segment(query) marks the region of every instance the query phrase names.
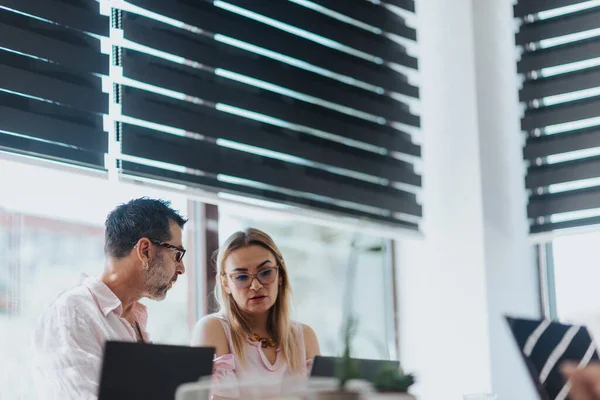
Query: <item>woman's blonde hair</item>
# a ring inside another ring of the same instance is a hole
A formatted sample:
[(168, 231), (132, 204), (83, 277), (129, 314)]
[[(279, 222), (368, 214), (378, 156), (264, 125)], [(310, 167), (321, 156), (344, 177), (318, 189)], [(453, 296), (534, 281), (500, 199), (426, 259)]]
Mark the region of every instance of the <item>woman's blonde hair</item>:
[(216, 258), (216, 269), (215, 296), (219, 306), (219, 312), (224, 315), (228, 322), (231, 330), (231, 335), (234, 349), (231, 349), (242, 364), (244, 363), (244, 342), (253, 333), (243, 313), (231, 295), (227, 294), (224, 289), (224, 283), (228, 278), (225, 269), (225, 260), (236, 250), (255, 245), (260, 246), (270, 251), (275, 257), (281, 282), (275, 303), (269, 311), (267, 330), (279, 346), (292, 373), (300, 373), (305, 360), (300, 360), (300, 351), (296, 333), (292, 328), (291, 319), (291, 289), (288, 278), (285, 262), (280, 251), (277, 246), (269, 235), (255, 228), (249, 228), (244, 231), (240, 231), (232, 234), (218, 251)]

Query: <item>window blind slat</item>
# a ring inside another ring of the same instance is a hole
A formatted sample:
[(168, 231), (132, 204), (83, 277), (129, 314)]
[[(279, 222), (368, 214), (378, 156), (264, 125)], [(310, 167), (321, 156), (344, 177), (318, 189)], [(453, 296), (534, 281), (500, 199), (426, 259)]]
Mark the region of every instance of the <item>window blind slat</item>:
[[(288, 56), (298, 59), (340, 74), (346, 75), (389, 90), (394, 90), (397, 85), (404, 81), (399, 74), (384, 65), (379, 64), (332, 49), (322, 45), (224, 10), (205, 2), (196, 2), (183, 4), (183, 0), (170, 2), (165, 2), (161, 0), (132, 0), (134, 4), (144, 8), (179, 20), (209, 32), (222, 35), (239, 40)], [(415, 58), (407, 66), (413, 68), (418, 67)]]
[[(315, 73), (292, 67), (286, 64), (225, 45), (206, 37), (198, 35), (145, 18), (132, 18), (128, 13), (124, 18), (124, 38), (140, 44), (191, 60), (209, 68), (217, 68), (247, 77), (269, 83), (320, 99), (393, 120), (399, 111), (408, 110), (408, 106), (385, 95), (374, 93)], [(407, 83), (398, 92), (413, 97), (418, 97), (418, 88)]]
[(144, 93), (127, 87), (124, 105), (124, 114), (139, 118), (150, 114), (154, 116), (149, 121), (198, 133), (216, 139), (224, 139), (301, 158), (318, 163), (413, 185), (420, 185), (422, 179), (415, 173), (411, 164), (375, 153), (352, 149), (342, 144), (281, 128), (269, 127), (263, 124), (227, 114), (209, 107), (190, 106), (183, 108), (178, 106), (185, 104), (176, 100), (170, 100), (160, 96)]
[(600, 172), (600, 157), (590, 157), (584, 159), (564, 162), (555, 164), (530, 167), (526, 179), (526, 184), (528, 188), (547, 187), (556, 184), (578, 181), (597, 177)]
[(598, 21), (600, 18), (600, 8), (588, 10), (583, 12), (571, 14), (561, 17), (538, 21), (534, 23), (524, 25), (516, 35), (516, 40), (517, 44), (522, 45), (543, 40), (582, 32), (598, 28)]
[(542, 224), (536, 224), (531, 226), (530, 232), (533, 234), (567, 229), (578, 228), (593, 225), (600, 225), (600, 217), (589, 217), (591, 218), (574, 219), (556, 223), (550, 222)]
[(413, 0), (387, 0), (386, 2), (395, 6), (399, 7), (408, 11), (414, 12), (415, 10), (415, 1)]
[(395, 34), (399, 36), (414, 40), (417, 39), (416, 30), (406, 25), (405, 20), (396, 14), (388, 12), (384, 7), (372, 3), (368, 1), (350, 1), (328, 0), (310, 0), (314, 3), (316, 3), (328, 9), (375, 27), (377, 27), (386, 32)]
[(515, 6), (514, 5), (515, 16), (520, 17), (524, 17), (528, 15), (535, 14), (544, 11), (556, 9), (581, 3), (583, 3), (590, 0), (519, 0)]
[[(394, 128), (319, 106), (253, 87), (249, 85), (222, 78), (209, 71), (191, 68), (135, 52), (126, 52), (123, 56), (124, 73), (127, 77), (147, 83), (201, 98), (207, 101), (226, 104), (278, 118), (294, 123), (319, 129), (333, 133), (347, 133), (352, 136), (357, 137), (372, 135), (374, 131), (386, 131), (391, 134), (396, 133)], [(399, 113), (395, 119), (408, 125), (419, 126), (421, 120), (417, 116), (407, 113)]]
[(594, 97), (594, 98), (550, 106), (543, 107), (538, 109), (532, 109), (527, 112), (522, 120), (522, 129), (527, 130), (532, 130), (536, 128), (541, 128), (554, 125), (577, 121), (595, 117), (599, 115), (600, 109), (600, 97)]
[(538, 137), (531, 137), (527, 139), (527, 144), (524, 150), (524, 154), (526, 159), (533, 161), (537, 158), (543, 158), (552, 155), (577, 151), (591, 148), (600, 147), (600, 128), (583, 129), (554, 135), (545, 135)]
[(0, 5), (19, 11), (40, 17), (77, 30), (93, 33), (103, 36), (108, 36), (110, 27), (108, 17), (104, 16), (99, 13), (99, 3), (95, 0), (33, 0), (2, 0)]
[[(11, 108), (5, 106), (0, 103), (0, 115), (3, 119), (2, 126), (2, 130), (10, 132), (14, 132), (22, 135), (54, 142), (59, 145), (72, 146), (100, 154), (108, 150), (106, 133), (99, 130), (93, 130), (88, 127), (64, 121), (58, 120), (42, 115)], [(5, 135), (0, 133), (0, 137)]]
[(45, 158), (60, 161), (68, 160), (70, 163), (74, 163), (82, 166), (91, 167), (98, 169), (104, 169), (104, 154), (95, 152), (90, 152), (78, 149), (58, 145), (46, 142), (31, 140), (26, 138), (4, 134), (0, 134), (0, 149), (3, 149), (31, 156)]
[(573, 74), (566, 74), (553, 77), (537, 79), (524, 82), (522, 90), (520, 92), (520, 101), (530, 101), (536, 99), (542, 99), (547, 97), (571, 93), (593, 88), (600, 87), (600, 68), (592, 68)]
[(519, 73), (526, 73), (530, 71), (538, 71), (546, 68), (569, 64), (590, 59), (600, 54), (600, 38), (593, 38), (588, 40), (560, 46), (556, 47), (538, 50), (530, 53), (525, 53), (519, 62), (517, 67)]
[(283, 21), (293, 26), (321, 36), (364, 52), (378, 56), (387, 61), (395, 62), (404, 65), (410, 62), (406, 53), (406, 49), (380, 35), (376, 35), (364, 30), (359, 30), (348, 24), (288, 1), (274, 2), (249, 2), (245, 0), (228, 0), (227, 2), (276, 20)]
[[(206, 128), (196, 114), (200, 106), (187, 102), (149, 93), (130, 87), (125, 87), (123, 91), (124, 95), (123, 104), (123, 114), (137, 118), (154, 122), (164, 125), (183, 129), (194, 132), (203, 133)], [(356, 140), (362, 139), (367, 143), (383, 148), (401, 152), (417, 151), (418, 147), (411, 142), (410, 139), (400, 134), (395, 135), (381, 134), (376, 134), (369, 136), (361, 136), (358, 138), (350, 137)]]
[(209, 142), (169, 134), (138, 127), (125, 126), (122, 135), (122, 152), (126, 154), (147, 159), (180, 165), (215, 174), (224, 174), (289, 189), (357, 203), (368, 206), (420, 215), (422, 209), (417, 205), (415, 195), (377, 185), (368, 184), (350, 180), (345, 180), (331, 174), (310, 172), (309, 168), (274, 160), (268, 160), (263, 157), (221, 147)]
[(396, 227), (400, 226), (412, 230), (419, 229), (417, 224), (399, 220), (392, 217), (387, 217), (358, 210), (351, 209), (319, 201), (314, 199), (299, 197), (288, 194), (270, 190), (252, 187), (238, 185), (220, 180), (217, 180), (216, 177), (195, 175), (126, 161), (122, 161), (123, 173), (129, 175), (140, 176), (170, 181), (176, 183), (191, 184), (210, 190), (217, 188), (224, 192), (247, 196), (272, 201), (276, 201), (295, 206), (307, 207), (315, 210), (332, 212), (341, 217), (355, 217), (383, 223)]
[(531, 198), (528, 207), (528, 214), (533, 218), (557, 214), (572, 212), (585, 209), (591, 209), (600, 208), (600, 188), (587, 188), (561, 193), (557, 193), (546, 195), (535, 196)]
[(108, 111), (108, 95), (102, 92), (102, 85), (101, 78), (89, 74), (77, 73), (58, 65), (0, 50), (0, 88), (17, 92), (57, 102), (85, 111), (100, 113)]
[(80, 71), (108, 74), (109, 68), (108, 56), (100, 53), (100, 41), (82, 33), (66, 29), (58, 25), (34, 19), (8, 11), (0, 9), (0, 46), (9, 49), (55, 62)]
[(108, 143), (106, 139), (106, 134), (102, 129), (103, 125), (102, 117), (59, 106), (54, 104), (7, 93), (0, 91), (0, 106), (2, 110), (0, 114), (0, 130), (12, 132), (90, 150), (96, 150), (100, 152), (108, 151)]

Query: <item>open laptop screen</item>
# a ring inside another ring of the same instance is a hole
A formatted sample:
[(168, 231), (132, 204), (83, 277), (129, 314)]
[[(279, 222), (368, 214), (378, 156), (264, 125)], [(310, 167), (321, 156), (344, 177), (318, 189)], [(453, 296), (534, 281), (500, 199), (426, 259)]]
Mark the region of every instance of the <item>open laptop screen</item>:
[[(376, 377), (383, 368), (390, 367), (399, 368), (399, 361), (384, 360), (356, 359), (356, 361), (361, 375), (360, 378), (371, 381)], [(311, 370), (311, 377), (335, 377), (335, 372), (336, 364), (340, 358), (334, 357), (330, 357), (316, 356), (313, 362)]]
[(142, 399), (175, 399), (175, 391), (180, 384), (198, 381), (202, 376), (211, 376), (215, 349), (210, 348), (120, 342), (107, 341), (105, 345), (99, 392), (99, 400)]

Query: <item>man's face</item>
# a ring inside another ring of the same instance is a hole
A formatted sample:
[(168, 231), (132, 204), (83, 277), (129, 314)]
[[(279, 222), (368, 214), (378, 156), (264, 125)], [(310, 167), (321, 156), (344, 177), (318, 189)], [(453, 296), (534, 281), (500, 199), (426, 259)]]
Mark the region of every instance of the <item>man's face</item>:
[[(154, 245), (148, 265), (148, 269), (144, 271), (144, 280), (149, 298), (160, 301), (165, 298), (168, 290), (172, 288), (178, 276), (185, 272), (185, 268), (182, 260), (177, 262), (177, 251), (162, 246)], [(182, 229), (175, 223), (171, 221), (170, 234), (170, 239), (166, 242), (170, 245), (183, 248), (182, 239)]]

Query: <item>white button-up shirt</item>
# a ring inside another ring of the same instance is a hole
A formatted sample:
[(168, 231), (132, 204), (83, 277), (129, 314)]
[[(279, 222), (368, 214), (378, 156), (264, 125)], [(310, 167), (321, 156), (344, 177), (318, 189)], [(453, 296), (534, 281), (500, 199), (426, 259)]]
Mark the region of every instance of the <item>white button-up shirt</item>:
[[(41, 317), (33, 333), (32, 342), (34, 357), (34, 370), (37, 393), (39, 399), (76, 399), (81, 400), (96, 399), (99, 384), (103, 355), (104, 342), (108, 340), (136, 342), (136, 333), (128, 321), (121, 317), (122, 304), (115, 294), (102, 282), (97, 278), (84, 276), (83, 283), (61, 294)], [(137, 303), (133, 306), (132, 315), (139, 325), (144, 340), (149, 341), (146, 331), (147, 311), (143, 304)]]

